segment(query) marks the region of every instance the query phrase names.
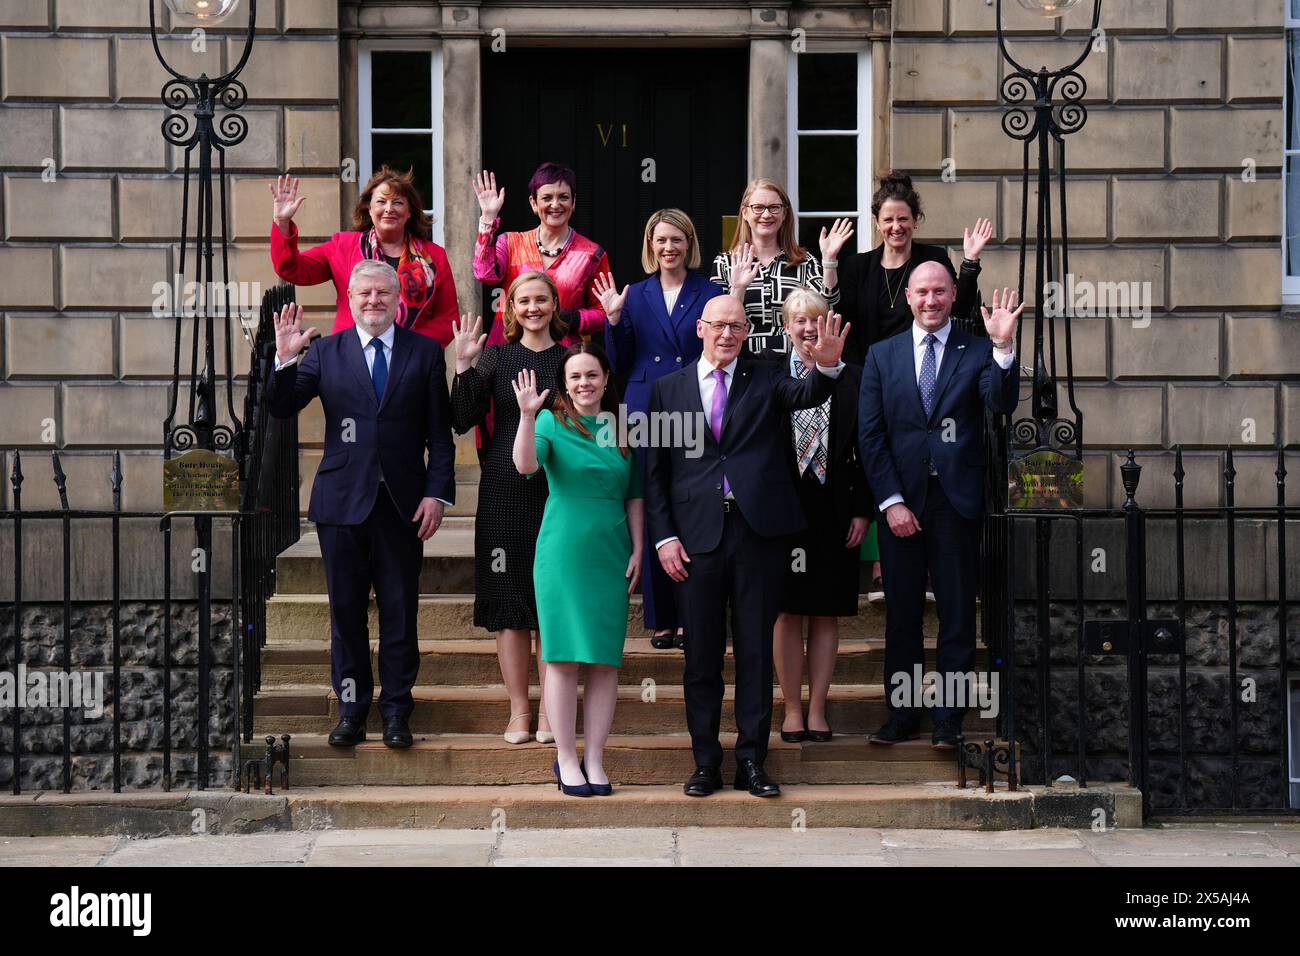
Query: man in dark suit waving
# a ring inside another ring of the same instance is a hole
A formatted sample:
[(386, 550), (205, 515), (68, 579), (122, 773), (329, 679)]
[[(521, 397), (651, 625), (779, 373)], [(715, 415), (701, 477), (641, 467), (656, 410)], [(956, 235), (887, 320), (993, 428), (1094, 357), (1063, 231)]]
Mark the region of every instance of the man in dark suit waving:
[[(417, 621), (422, 544), (438, 530), (446, 507), (454, 503), (454, 453), (444, 359), (437, 342), (394, 325), (399, 299), (398, 273), (385, 263), (364, 259), (352, 271), (348, 291), (355, 326), (312, 342), (316, 329), (301, 330), (301, 306), (287, 306), (275, 320), (277, 356), (268, 391), (271, 414), (289, 418), (319, 396), (326, 418), (325, 446), (312, 489), (308, 516), (317, 526), (330, 600), (332, 639), (332, 684), (340, 703), (340, 720), (327, 741), (333, 746), (351, 746), (365, 739), (365, 722), (373, 694), (367, 615), (370, 590), (374, 589), (379, 611), (379, 709), (384, 722), (383, 742), (390, 747), (410, 747), (409, 718), (419, 663)], [(310, 342), (311, 346), (299, 362), (299, 352)]]
[(821, 405), (833, 390), (848, 329), (833, 313), (817, 320), (817, 339), (812, 349), (818, 372), (795, 380), (781, 364), (757, 360), (742, 353), (749, 327), (741, 302), (730, 295), (710, 299), (696, 325), (704, 347), (700, 360), (655, 382), (650, 401), (650, 422), (663, 422), (666, 416), (705, 423), (702, 447), (660, 447), (648, 449), (647, 515), (659, 562), (676, 585), (686, 631), (684, 690), (696, 770), (684, 788), (689, 796), (707, 796), (722, 786), (720, 732), (728, 604), (735, 666), (736, 772), (734, 786), (761, 797), (778, 796), (780, 789), (763, 770), (771, 724), (773, 675), (772, 638), (783, 584), (786, 536), (804, 529), (804, 520), (787, 462), (788, 412)]
[[(859, 405), (860, 451), (870, 486), (884, 520), (880, 522), (879, 543), (886, 602), (886, 693), (890, 706), (890, 720), (870, 739), (873, 744), (892, 744), (918, 736), (921, 691), (914, 678), (923, 661), (922, 625), (927, 575), (931, 578), (940, 625), (936, 666), (939, 674), (973, 674), (975, 659), (975, 601), (978, 578), (980, 520), (984, 499), (984, 408), (1000, 413), (1013, 413), (1018, 399), (1019, 369), (1014, 356), (1015, 330), (1023, 305), (1017, 308), (1015, 291), (994, 292), (991, 310), (982, 308), (988, 339), (972, 336), (950, 324), (956, 285), (942, 264), (924, 263), (913, 272), (906, 293), (915, 320), (910, 328), (871, 347), (864, 366)], [(946, 699), (936, 710), (932, 743), (939, 748), (954, 747), (961, 733), (962, 702)]]

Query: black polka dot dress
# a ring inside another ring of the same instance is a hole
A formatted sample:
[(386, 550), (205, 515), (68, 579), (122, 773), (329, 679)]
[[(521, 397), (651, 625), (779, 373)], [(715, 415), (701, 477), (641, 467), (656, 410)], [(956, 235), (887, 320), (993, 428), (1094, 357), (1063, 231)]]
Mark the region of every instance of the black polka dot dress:
[(535, 548), (549, 487), (542, 473), (525, 480), (513, 464), (513, 444), (521, 416), (511, 384), (525, 368), (535, 373), (537, 392), (551, 389), (544, 406), (550, 408), (556, 389), (556, 376), (566, 348), (560, 343), (538, 353), (518, 342), (487, 346), (476, 366), (454, 377), (451, 393), (452, 418), (456, 431), (462, 434), (484, 421), (490, 408), (494, 408), (494, 429), (482, 468), (475, 524), (475, 586), (474, 625), (492, 631), (507, 629), (538, 629), (533, 574)]

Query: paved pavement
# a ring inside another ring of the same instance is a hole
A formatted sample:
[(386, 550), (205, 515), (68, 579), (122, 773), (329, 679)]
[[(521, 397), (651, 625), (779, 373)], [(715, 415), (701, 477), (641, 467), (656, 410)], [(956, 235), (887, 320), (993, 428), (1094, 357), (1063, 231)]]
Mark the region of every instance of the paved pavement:
[(811, 829), (803, 831), (756, 828), (481, 830), (391, 829), (337, 830), (222, 836), (188, 836), (139, 840), (126, 837), (0, 837), (0, 867), (220, 865), (321, 866), (745, 866), (1129, 866), (1300, 867), (1300, 823), (1233, 823), (1092, 832), (1060, 829), (985, 832), (928, 830)]

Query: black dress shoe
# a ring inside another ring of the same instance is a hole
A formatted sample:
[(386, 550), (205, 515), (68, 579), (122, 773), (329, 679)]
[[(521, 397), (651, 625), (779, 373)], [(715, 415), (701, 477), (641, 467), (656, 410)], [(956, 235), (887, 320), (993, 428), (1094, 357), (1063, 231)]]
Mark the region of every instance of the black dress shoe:
[(883, 745), (891, 745), (908, 740), (917, 739), (919, 735), (917, 725), (892, 717), (874, 734), (869, 735), (868, 739), (869, 743)]
[(383, 743), (390, 748), (407, 748), (413, 745), (413, 737), (409, 729), (407, 718), (402, 717), (394, 717), (386, 721), (383, 736)]
[(790, 732), (782, 730), (780, 733), (781, 740), (787, 743), (800, 743), (808, 739), (808, 731), (804, 730)]
[(672, 631), (662, 635), (653, 635), (650, 640), (651, 646), (656, 649), (671, 649), (674, 645)]
[(337, 725), (328, 737), (328, 745), (337, 747), (351, 747), (366, 739), (363, 718), (342, 717)]
[(684, 793), (689, 796), (702, 797), (711, 795), (723, 786), (722, 776), (719, 768), (698, 766), (684, 787)]
[(832, 730), (829, 727), (825, 730), (816, 730), (809, 728), (805, 731), (807, 741), (814, 742), (829, 742), (833, 736)]
[(934, 726), (932, 734), (932, 745), (935, 749), (954, 750), (958, 745), (961, 734), (961, 725), (959, 721), (953, 720), (936, 720)]
[(778, 784), (767, 776), (761, 765), (752, 760), (739, 760), (733, 787), (738, 790), (748, 790), (750, 794), (760, 797), (776, 797), (780, 795), (780, 788)]

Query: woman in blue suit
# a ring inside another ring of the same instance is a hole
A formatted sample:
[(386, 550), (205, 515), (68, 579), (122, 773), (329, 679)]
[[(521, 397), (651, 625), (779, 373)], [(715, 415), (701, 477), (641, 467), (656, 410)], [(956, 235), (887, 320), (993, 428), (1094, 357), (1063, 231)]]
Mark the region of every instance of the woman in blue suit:
[[(652, 213), (645, 227), (641, 263), (649, 278), (619, 290), (609, 274), (595, 276), (594, 289), (606, 314), (606, 346), (617, 381), (627, 383), (624, 392), (627, 413), (647, 412), (653, 382), (696, 361), (702, 352), (702, 342), (695, 329), (707, 300), (725, 293), (718, 285), (687, 270), (698, 268), (701, 261), (696, 230), (687, 213), (671, 207)], [(650, 643), (658, 649), (685, 646), (673, 598), (673, 586), (656, 561), (650, 561), (642, 582), (645, 627), (655, 632)], [(646, 466), (644, 449), (637, 448), (642, 469)], [(653, 543), (647, 539), (647, 554), (653, 554)]]

